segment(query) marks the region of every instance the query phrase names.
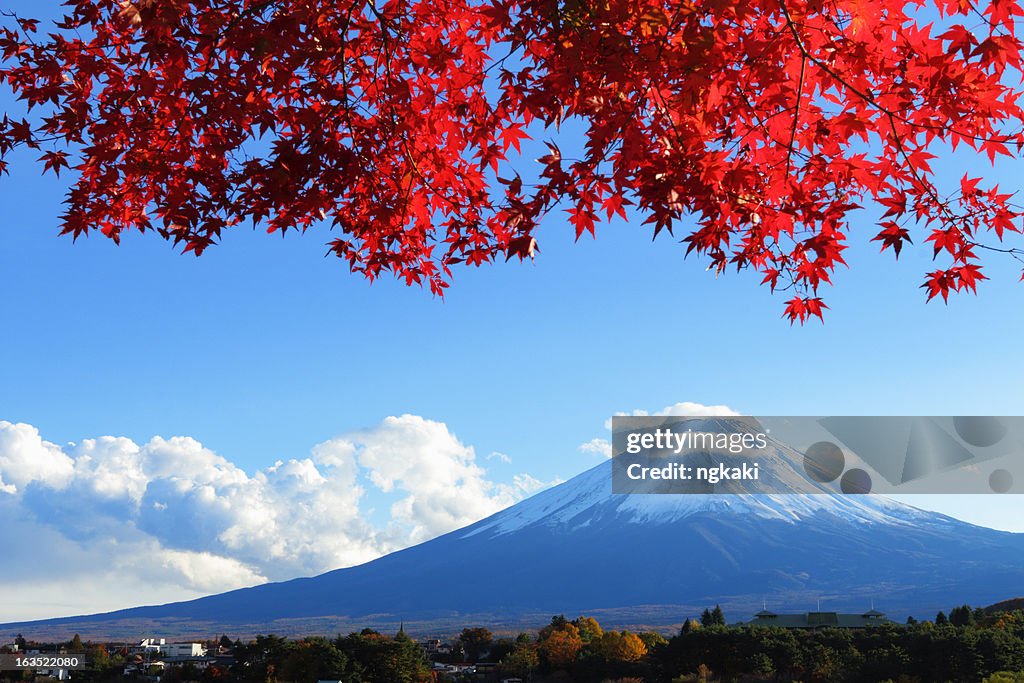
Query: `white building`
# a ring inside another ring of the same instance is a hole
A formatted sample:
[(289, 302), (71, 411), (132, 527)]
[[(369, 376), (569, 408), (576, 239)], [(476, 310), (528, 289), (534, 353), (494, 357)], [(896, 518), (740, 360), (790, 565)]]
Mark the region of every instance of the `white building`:
[(166, 643), (161, 645), (160, 650), (160, 654), (166, 657), (204, 657), (206, 654), (206, 648), (200, 643), (188, 642), (190, 643)]
[[(53, 678), (62, 681), (70, 680), (71, 676), (71, 671), (67, 669), (48, 668), (50, 669), (35, 669), (35, 675), (49, 678)], [(33, 655), (39, 655), (45, 657), (59, 657), (59, 654), (49, 653), (43, 653), (39, 650), (28, 650), (25, 654), (30, 656)]]
[(141, 653), (147, 655), (152, 655), (159, 654), (162, 648), (166, 643), (165, 639), (147, 638), (141, 641), (136, 647), (132, 648), (133, 652)]
[(204, 657), (207, 653), (206, 648), (200, 643), (189, 642), (181, 643), (169, 643), (163, 638), (146, 638), (131, 650), (142, 655), (148, 660), (158, 657)]

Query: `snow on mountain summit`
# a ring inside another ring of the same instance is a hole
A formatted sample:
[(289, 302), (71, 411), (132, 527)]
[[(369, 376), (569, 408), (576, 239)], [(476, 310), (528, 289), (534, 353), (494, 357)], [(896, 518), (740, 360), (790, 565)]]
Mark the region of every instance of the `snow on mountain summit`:
[[(136, 627), (141, 618), (151, 625), (201, 624), (205, 633), (214, 624), (235, 624), (235, 630), (276, 628), (285, 620), (321, 624), (326, 632), (336, 628), (339, 617), (362, 626), (416, 619), (426, 624), (460, 623), (537, 625), (553, 614), (602, 614), (602, 623), (677, 627), (682, 618), (714, 603), (738, 617), (755, 612), (766, 599), (781, 608), (800, 610), (822, 598), (835, 610), (860, 609), (877, 599), (890, 614), (932, 615), (951, 604), (989, 604), (1018, 593), (1024, 578), (1024, 536), (975, 526), (873, 495), (724, 493), (708, 494), (613, 494), (611, 461), (605, 461), (582, 474), (465, 528), (357, 566), (338, 569), (318, 576), (258, 586), (189, 601), (61, 620), (69, 629), (81, 623), (106, 623), (113, 633)], [(762, 456), (773, 460), (773, 491), (787, 491), (786, 478), (801, 476), (802, 455), (777, 443)], [(26, 625), (9, 625), (13, 633), (26, 632)]]
[[(769, 439), (770, 447), (757, 455), (762, 464), (762, 482), (767, 490), (793, 493), (751, 494), (616, 494), (612, 492), (612, 460), (605, 461), (562, 484), (542, 492), (457, 533), (466, 538), (484, 533), (500, 535), (537, 525), (569, 531), (613, 520), (629, 524), (671, 523), (702, 513), (748, 515), (792, 523), (832, 514), (848, 522), (896, 525), (941, 525), (953, 520), (876, 495), (842, 495), (820, 486), (817, 494), (804, 493), (812, 484), (802, 471), (802, 454), (785, 444)], [(715, 433), (756, 432), (762, 428), (752, 417), (681, 418), (671, 426)]]
[(535, 525), (560, 528), (567, 532), (613, 519), (619, 522), (642, 524), (662, 524), (676, 522), (701, 513), (748, 515), (796, 523), (820, 515), (838, 515), (846, 520), (865, 523), (898, 525), (942, 522), (945, 518), (877, 495), (805, 494), (612, 494), (612, 462), (608, 460), (566, 482), (541, 492), (464, 530), (462, 538), (485, 533), (496, 535), (507, 534)]

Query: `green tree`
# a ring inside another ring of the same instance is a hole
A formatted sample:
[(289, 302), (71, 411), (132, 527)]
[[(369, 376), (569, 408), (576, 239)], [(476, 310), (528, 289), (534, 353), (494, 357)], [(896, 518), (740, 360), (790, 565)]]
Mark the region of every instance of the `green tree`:
[(93, 646), (88, 649), (86, 658), (89, 668), (102, 673), (111, 667), (111, 659), (107, 650), (103, 644), (99, 644)]
[(705, 627), (716, 626), (725, 626), (725, 618), (720, 606), (716, 604), (713, 610), (705, 609), (702, 614), (700, 619), (701, 625)]
[(321, 637), (311, 637), (299, 641), (281, 664), (280, 678), (291, 683), (315, 683), (319, 680), (338, 680), (343, 679), (348, 668), (348, 659), (334, 644)]
[(661, 634), (651, 631), (644, 631), (636, 634), (644, 643), (648, 651), (651, 651), (658, 647), (666, 645), (668, 642)]
[(490, 647), (493, 642), (493, 635), (488, 629), (481, 627), (465, 628), (460, 635), (459, 640), (462, 645), (467, 661), (475, 662), (480, 660)]
[(695, 619), (690, 618), (684, 621), (681, 627), (680, 631), (680, 635), (690, 633), (699, 628), (700, 628), (701, 624)]
[(955, 626), (962, 627), (969, 626), (974, 624), (974, 614), (972, 609), (969, 605), (965, 604), (952, 609), (949, 615), (949, 623)]
[(295, 643), (275, 635), (257, 635), (255, 639), (247, 644), (236, 645), (234, 654), (236, 662), (233, 670), (241, 683), (273, 683), (279, 679), (280, 669), (295, 647)]
[(350, 673), (348, 678), (354, 681), (368, 681), (374, 683), (405, 683), (422, 680), (429, 677), (428, 664), (422, 649), (403, 633), (391, 638), (365, 628), (361, 633), (337, 639), (334, 645), (350, 659)]
[(509, 654), (513, 651), (516, 646), (516, 641), (508, 638), (498, 638), (493, 641), (487, 650), (486, 656), (482, 661), (493, 663), (498, 663)]
[(162, 683), (191, 683), (199, 680), (200, 674), (194, 665), (189, 662), (181, 666), (166, 667), (163, 674), (159, 677)]
[(539, 666), (540, 662), (536, 645), (529, 643), (517, 643), (513, 651), (504, 657), (499, 664), (500, 671), (513, 677), (517, 677), (526, 680), (530, 678)]
[(1024, 671), (1015, 673), (1009, 672), (997, 672), (983, 679), (982, 683), (1024, 683)]

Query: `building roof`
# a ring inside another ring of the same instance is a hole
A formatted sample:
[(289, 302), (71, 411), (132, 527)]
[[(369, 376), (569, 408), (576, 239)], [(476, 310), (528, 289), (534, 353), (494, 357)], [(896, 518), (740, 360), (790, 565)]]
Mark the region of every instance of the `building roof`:
[(811, 629), (831, 627), (838, 628), (860, 628), (897, 623), (885, 618), (884, 613), (872, 610), (862, 614), (845, 614), (834, 612), (809, 612), (801, 614), (776, 614), (766, 610), (756, 613), (754, 620), (746, 623), (753, 626), (773, 626), (785, 628), (807, 628)]
[(215, 661), (215, 657), (205, 656), (170, 656), (159, 660), (166, 664), (187, 663), (200, 663), (202, 662), (211, 663)]

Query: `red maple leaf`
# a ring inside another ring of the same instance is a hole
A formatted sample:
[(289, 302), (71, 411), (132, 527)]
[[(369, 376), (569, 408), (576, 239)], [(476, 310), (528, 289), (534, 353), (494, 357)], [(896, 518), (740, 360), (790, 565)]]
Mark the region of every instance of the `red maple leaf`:
[[(793, 322), (821, 316), (825, 306), (815, 292), (837, 278), (845, 249), (870, 211), (880, 210), (873, 239), (898, 257), (916, 243), (931, 242), (933, 255), (950, 261), (925, 279), (929, 298), (975, 287), (984, 279), (976, 255), (1021, 254), (1017, 243), (983, 250), (982, 237), (1004, 242), (1018, 237), (1021, 211), (1010, 192), (1000, 194), (965, 175), (955, 195), (932, 161), (949, 146), (992, 160), (1024, 151), (1024, 112), (1017, 89), (1022, 64), (1019, 1), (924, 0), (910, 5), (896, 0), (754, 0), (701, 3), (642, 0), (576, 4), (538, 0), (399, 0), (353, 5), (296, 0), (201, 2), (135, 0), (67, 0), (65, 16), (45, 28), (34, 17), (0, 16), (0, 80), (29, 111), (0, 118), (0, 176), (23, 147), (48, 150), (34, 155), (44, 172), (74, 168), (59, 229), (75, 238), (97, 229), (116, 242), (125, 230), (147, 231), (199, 255), (239, 226), (257, 224), (271, 233), (333, 229), (328, 252), (371, 281), (385, 273), (442, 294), (458, 266), (536, 255), (534, 232), (545, 220), (595, 235), (598, 216), (637, 217), (651, 234), (673, 233), (716, 274), (728, 265), (759, 272), (763, 285), (794, 291), (784, 314)], [(548, 152), (533, 164), (528, 129), (549, 135)], [(931, 8), (943, 17), (941, 34), (932, 35)]]

